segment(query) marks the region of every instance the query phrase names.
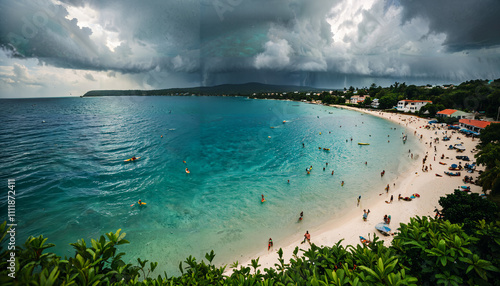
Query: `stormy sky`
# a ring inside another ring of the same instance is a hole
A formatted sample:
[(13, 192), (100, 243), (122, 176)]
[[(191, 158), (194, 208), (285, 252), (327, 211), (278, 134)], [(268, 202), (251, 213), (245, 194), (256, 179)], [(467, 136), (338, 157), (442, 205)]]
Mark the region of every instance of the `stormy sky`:
[(0, 5), (0, 97), (38, 97), (80, 95), (91, 89), (152, 89), (178, 87), (207, 86), (228, 83), (259, 82), (273, 84), (289, 84), (334, 89), (352, 86), (361, 87), (373, 84), (387, 86), (397, 81), (409, 84), (435, 84), (458, 83), (472, 79), (500, 79), (500, 12), (500, 1), (494, 0), (229, 0), (163, 0), (141, 1), (120, 0), (102, 1), (68, 0), (53, 1), (49, 0), (1, 0)]

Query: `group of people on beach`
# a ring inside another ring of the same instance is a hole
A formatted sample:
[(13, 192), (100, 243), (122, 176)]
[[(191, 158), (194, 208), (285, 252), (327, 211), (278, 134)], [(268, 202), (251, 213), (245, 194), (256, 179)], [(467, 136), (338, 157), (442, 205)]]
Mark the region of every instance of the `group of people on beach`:
[(383, 217), (384, 223), (389, 224), (390, 224), (391, 218), (391, 216), (386, 214), (385, 216), (384, 214), (384, 219)]

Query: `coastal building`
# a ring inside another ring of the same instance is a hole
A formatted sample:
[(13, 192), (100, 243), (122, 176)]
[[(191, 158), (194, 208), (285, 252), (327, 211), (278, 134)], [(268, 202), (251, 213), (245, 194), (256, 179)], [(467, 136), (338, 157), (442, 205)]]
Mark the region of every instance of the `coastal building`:
[(371, 106), (374, 108), (379, 108), (379, 100), (380, 99), (376, 98), (372, 100)]
[(427, 104), (432, 104), (432, 101), (422, 100), (399, 100), (396, 108), (398, 111), (407, 112), (412, 112), (412, 113), (420, 111), (421, 108)]
[(464, 119), (460, 119), (459, 122), (459, 126), (466, 129), (480, 133), (481, 131), (482, 130), (488, 126), (493, 123), (500, 123), (500, 122), (496, 122), (479, 120)]
[(436, 113), (436, 117), (446, 118), (469, 119), (473, 119), (474, 115), (471, 113), (469, 113), (457, 110), (451, 109), (446, 109)]
[(356, 95), (349, 98), (351, 99), (345, 102), (347, 103), (354, 104), (358, 104), (364, 102), (365, 99), (371, 96), (367, 95)]

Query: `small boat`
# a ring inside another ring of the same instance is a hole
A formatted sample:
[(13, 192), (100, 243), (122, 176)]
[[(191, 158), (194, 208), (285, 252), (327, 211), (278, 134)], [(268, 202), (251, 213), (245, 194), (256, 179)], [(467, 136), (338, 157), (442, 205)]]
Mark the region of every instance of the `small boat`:
[(367, 239), (361, 236), (359, 236), (360, 240), (361, 243), (365, 245), (367, 245), (372, 242)]
[(391, 231), (391, 228), (386, 224), (382, 222), (375, 225), (375, 228), (384, 235), (389, 236)]
[(460, 172), (454, 172), (456, 173), (451, 172), (447, 172), (445, 171), (444, 173), (449, 176), (460, 176)]
[(358, 145), (371, 145), (368, 143), (362, 143), (358, 142)]
[(133, 158), (128, 159), (124, 160), (124, 162), (128, 162), (135, 161), (141, 158), (142, 157), (136, 157), (135, 159)]

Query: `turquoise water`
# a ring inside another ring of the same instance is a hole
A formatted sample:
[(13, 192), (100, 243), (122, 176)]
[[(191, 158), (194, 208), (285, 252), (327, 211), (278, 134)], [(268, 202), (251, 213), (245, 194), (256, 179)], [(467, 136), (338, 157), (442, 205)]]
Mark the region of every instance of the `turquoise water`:
[[(71, 254), (69, 244), (81, 238), (88, 240), (121, 228), (131, 243), (120, 248), (128, 254), (124, 258), (132, 263), (139, 257), (159, 262), (161, 274), (165, 269), (169, 275), (177, 274), (179, 262), (191, 254), (201, 259), (213, 248), (217, 255), (214, 263), (228, 264), (238, 260), (242, 262), (250, 255), (266, 249), (268, 237), (272, 237), (276, 246), (285, 243), (287, 237), (302, 237), (303, 232), (341, 215), (354, 207), (357, 196), (371, 197), (409, 166), (408, 150), (417, 148), (411, 137), (405, 145), (401, 142), (402, 127), (382, 119), (347, 110), (288, 101), (254, 100), (238, 97), (105, 97), (99, 98), (77, 98), (2, 100), (0, 141), (3, 158), (0, 162), (1, 180), (6, 187), (8, 178), (16, 178), (16, 211), (18, 243), (28, 236), (42, 234), (58, 246), (52, 250), (62, 256)], [(2, 188), (1, 217), (7, 217), (6, 188)], [(129, 206), (139, 199), (147, 203), (145, 207)], [(135, 155), (142, 158), (134, 162), (122, 162)], [(304, 221), (297, 223), (300, 211), (305, 213)], [(312, 164), (314, 170), (308, 175), (304, 170)], [(359, 146), (356, 142), (369, 142), (370, 146)], [(265, 194), (266, 202), (260, 203), (260, 195)], [(386, 170), (386, 176), (380, 177), (381, 170)], [(329, 152), (317, 148), (331, 148)], [(184, 173), (187, 166), (192, 173)]]

